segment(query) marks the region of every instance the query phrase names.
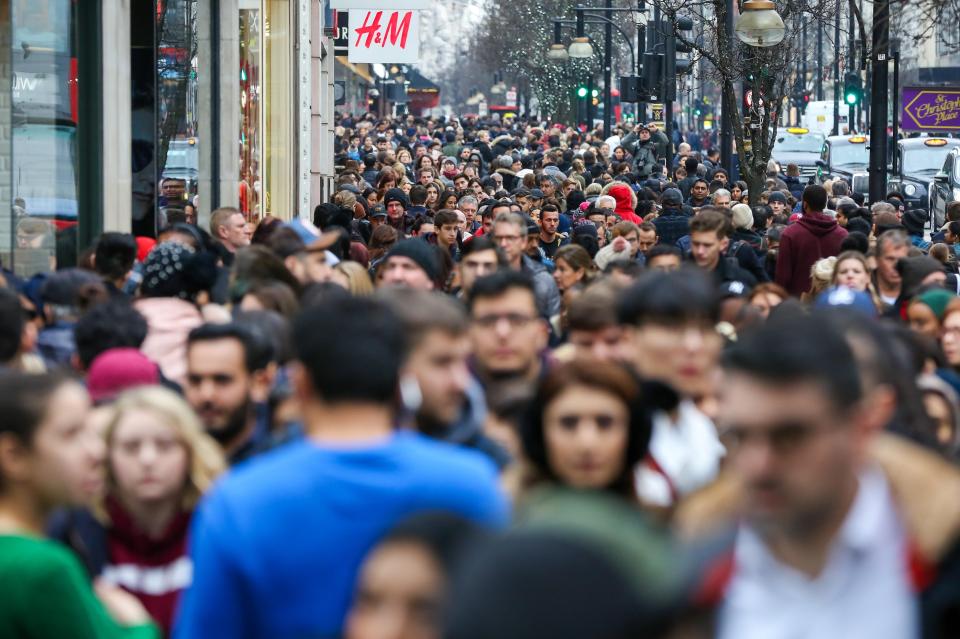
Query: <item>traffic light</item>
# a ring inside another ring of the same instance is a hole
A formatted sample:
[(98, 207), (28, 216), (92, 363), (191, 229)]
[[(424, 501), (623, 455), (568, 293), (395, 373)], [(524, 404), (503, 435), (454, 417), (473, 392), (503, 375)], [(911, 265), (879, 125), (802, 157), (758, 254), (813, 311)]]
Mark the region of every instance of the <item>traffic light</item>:
[(688, 71), (692, 63), (689, 58), (678, 59), (678, 53), (688, 53), (692, 51), (691, 47), (683, 42), (679, 41), (675, 34), (681, 33), (686, 40), (690, 39), (684, 32), (693, 30), (693, 22), (691, 18), (686, 16), (677, 16), (672, 24), (667, 23), (666, 30), (664, 64), (663, 99), (670, 101), (677, 100), (676, 84), (678, 75)]
[(860, 76), (857, 72), (850, 71), (845, 74), (844, 89), (844, 100), (847, 105), (854, 106), (861, 102), (863, 95), (863, 91)]
[[(679, 40), (676, 36), (669, 36), (673, 43), (672, 48), (674, 60), (673, 72), (677, 75), (683, 75), (691, 69), (693, 61), (689, 56), (678, 58), (676, 54), (680, 53), (684, 54), (688, 54), (692, 52), (692, 47), (688, 44)], [(675, 23), (676, 31), (679, 32), (684, 39), (689, 41), (692, 37), (684, 32), (692, 32), (693, 28), (693, 22), (692, 18), (685, 16), (677, 16)], [(674, 90), (672, 98), (676, 98)]]
[(579, 85), (576, 92), (578, 98), (585, 98), (588, 94), (588, 88), (583, 85)]
[(657, 102), (663, 99), (663, 83), (664, 55), (661, 53), (645, 53), (643, 64), (643, 85), (645, 93), (646, 101), (653, 102)]

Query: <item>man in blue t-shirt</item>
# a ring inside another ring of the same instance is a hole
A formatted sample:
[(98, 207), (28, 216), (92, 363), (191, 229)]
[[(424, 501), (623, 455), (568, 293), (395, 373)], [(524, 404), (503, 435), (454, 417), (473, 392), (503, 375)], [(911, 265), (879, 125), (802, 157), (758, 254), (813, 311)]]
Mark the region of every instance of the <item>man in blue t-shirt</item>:
[(349, 297), (306, 308), (293, 327), (300, 365), (291, 378), (301, 404), (306, 438), (235, 467), (203, 500), (193, 522), (190, 551), (194, 566), (194, 581), (183, 597), (174, 637), (338, 637), (354, 591), (356, 576), (364, 555), (394, 524), (417, 511), (448, 511), (494, 527), (506, 523), (508, 506), (498, 487), (495, 466), (480, 454), (428, 439), (416, 433), (396, 431), (394, 402), (405, 345), (400, 320), (380, 302)]

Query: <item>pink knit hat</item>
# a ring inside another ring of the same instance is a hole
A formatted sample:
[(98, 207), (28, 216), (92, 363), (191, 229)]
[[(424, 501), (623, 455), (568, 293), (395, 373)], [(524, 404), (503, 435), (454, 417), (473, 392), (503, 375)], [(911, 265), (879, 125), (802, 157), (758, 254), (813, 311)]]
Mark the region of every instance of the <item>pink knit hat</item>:
[(87, 388), (92, 400), (98, 403), (112, 400), (123, 391), (135, 387), (158, 384), (160, 380), (159, 368), (136, 348), (113, 348), (102, 353), (94, 359), (89, 368), (87, 379)]

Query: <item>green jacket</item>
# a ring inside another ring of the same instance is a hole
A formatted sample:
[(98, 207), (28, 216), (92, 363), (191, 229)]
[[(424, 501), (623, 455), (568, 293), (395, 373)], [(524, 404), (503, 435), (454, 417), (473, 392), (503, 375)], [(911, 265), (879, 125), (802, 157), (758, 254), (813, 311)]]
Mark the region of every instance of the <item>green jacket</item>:
[(0, 535), (0, 583), (4, 584), (0, 604), (0, 637), (16, 637), (22, 639), (159, 639), (159, 632), (153, 624), (123, 627), (114, 621), (96, 596), (77, 558), (61, 545), (45, 539), (14, 535)]

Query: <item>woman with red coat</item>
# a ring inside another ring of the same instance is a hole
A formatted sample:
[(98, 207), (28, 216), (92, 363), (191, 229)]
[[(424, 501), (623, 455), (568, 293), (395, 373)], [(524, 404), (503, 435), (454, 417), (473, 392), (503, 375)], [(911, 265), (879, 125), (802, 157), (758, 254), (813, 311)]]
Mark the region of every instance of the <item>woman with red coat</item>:
[(635, 194), (630, 186), (624, 183), (614, 182), (605, 189), (606, 193), (611, 196), (616, 200), (616, 204), (615, 213), (620, 217), (622, 221), (629, 221), (639, 225), (644, 221), (634, 212), (637, 204), (637, 199)]

